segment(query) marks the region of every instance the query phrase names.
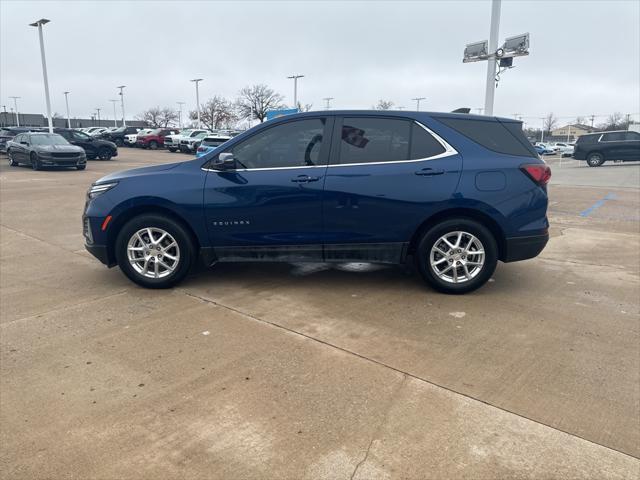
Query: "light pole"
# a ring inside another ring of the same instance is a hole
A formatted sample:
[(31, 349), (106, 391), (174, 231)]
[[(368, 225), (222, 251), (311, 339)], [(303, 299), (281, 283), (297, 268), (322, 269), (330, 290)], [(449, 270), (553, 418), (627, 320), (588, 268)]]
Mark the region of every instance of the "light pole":
[(68, 91), (64, 91), (66, 92), (63, 92), (65, 96), (65, 100), (67, 117), (68, 128), (71, 128), (70, 115), (69, 110), (68, 95), (70, 92)]
[(113, 106), (114, 122), (114, 127), (117, 128), (117, 121), (116, 106), (117, 100), (115, 99), (110, 99), (109, 101), (111, 102)]
[(296, 74), (296, 75), (289, 76), (286, 78), (290, 79), (294, 79), (294, 108), (298, 109), (297, 90), (297, 82), (299, 78), (303, 78), (305, 76), (303, 75)]
[(479, 108), (474, 108), (474, 110), (476, 110), (478, 115), (481, 115), (483, 110), (485, 109), (481, 107), (477, 107)]
[(179, 126), (182, 130), (183, 125), (182, 120), (182, 106), (186, 103), (184, 102), (175, 102), (177, 103), (179, 107), (179, 112), (178, 110), (179, 116)]
[(200, 103), (199, 100), (199, 82), (203, 80), (202, 78), (198, 78), (196, 79), (189, 80), (195, 83), (196, 96), (197, 110), (197, 124), (199, 130), (201, 127)]
[(42, 26), (50, 22), (50, 20), (44, 18), (34, 22), (28, 25), (38, 28), (40, 48), (41, 52), (41, 56), (43, 75), (45, 94), (49, 132), (53, 134), (53, 128), (49, 92), (48, 79), (44, 46)]
[[(485, 105), (484, 110), (486, 115), (491, 116), (493, 115), (493, 110), (495, 91), (496, 63), (496, 58), (494, 54), (488, 58), (487, 67), (485, 101)], [(492, 0), (490, 31), (489, 42), (488, 46), (489, 52), (496, 52), (498, 45), (499, 26), (500, 20), (501, 0)]]
[(12, 96), (8, 98), (12, 98), (14, 101), (14, 107), (16, 123), (16, 126), (20, 127), (19, 119), (17, 102), (17, 98), (18, 99), (22, 98), (18, 96)]
[(120, 89), (120, 93), (119, 93), (121, 101), (122, 117), (122, 127), (126, 127), (125, 109), (124, 104), (124, 96), (123, 89), (127, 86), (123, 85), (116, 87), (116, 88)]
[(416, 111), (420, 111), (420, 101), (426, 99), (426, 97), (415, 97), (417, 98), (412, 98), (412, 100), (416, 101)]
[(97, 107), (96, 107), (98, 122), (98, 126), (101, 126), (100, 122), (101, 122), (100, 118), (100, 114), (101, 108)]
[(329, 110), (330, 108), (330, 102), (335, 98), (333, 97), (326, 97), (322, 99), (325, 101), (326, 101), (326, 110)]

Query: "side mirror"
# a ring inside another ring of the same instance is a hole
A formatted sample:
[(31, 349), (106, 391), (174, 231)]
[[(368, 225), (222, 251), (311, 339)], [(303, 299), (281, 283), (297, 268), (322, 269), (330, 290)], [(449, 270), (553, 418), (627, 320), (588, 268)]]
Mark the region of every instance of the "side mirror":
[(215, 159), (214, 157), (212, 164), (213, 168), (221, 170), (231, 169), (235, 167), (235, 159), (232, 153), (224, 152), (219, 154)]

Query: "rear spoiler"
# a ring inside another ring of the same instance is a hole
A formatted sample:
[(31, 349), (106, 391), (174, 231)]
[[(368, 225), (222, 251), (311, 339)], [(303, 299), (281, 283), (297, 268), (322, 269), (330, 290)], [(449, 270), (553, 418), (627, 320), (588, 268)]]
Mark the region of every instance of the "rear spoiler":
[(466, 114), (470, 113), (470, 110), (472, 109), (465, 107), (461, 107), (463, 108), (459, 108), (452, 111), (451, 113), (462, 113)]

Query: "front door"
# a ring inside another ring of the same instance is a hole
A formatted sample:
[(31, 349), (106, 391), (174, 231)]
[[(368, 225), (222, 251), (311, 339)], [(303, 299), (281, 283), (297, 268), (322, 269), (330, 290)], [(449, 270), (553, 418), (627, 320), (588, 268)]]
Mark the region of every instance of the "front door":
[(234, 156), (234, 166), (221, 170), (209, 169), (205, 184), (204, 198), (205, 216), (212, 246), (219, 260), (291, 260), (303, 259), (322, 260), (322, 196), (329, 149), (332, 119), (320, 116), (281, 122), (261, 129), (249, 137), (232, 145), (224, 151)]
[(365, 260), (395, 263), (399, 261), (412, 235), (424, 220), (434, 213), (444, 201), (451, 198), (461, 173), (462, 158), (453, 148), (422, 125), (412, 120), (398, 117), (368, 117), (364, 115), (337, 119), (333, 137), (332, 159), (327, 170), (323, 210), (324, 216), (325, 256), (327, 260)]

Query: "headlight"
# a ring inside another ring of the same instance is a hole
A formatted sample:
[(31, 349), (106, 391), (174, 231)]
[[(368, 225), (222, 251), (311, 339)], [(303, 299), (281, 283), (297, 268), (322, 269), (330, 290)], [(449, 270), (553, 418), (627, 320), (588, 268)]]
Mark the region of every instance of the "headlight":
[(108, 183), (92, 185), (88, 191), (87, 194), (90, 199), (92, 199), (100, 195), (113, 188), (119, 183), (114, 182), (112, 183)]

